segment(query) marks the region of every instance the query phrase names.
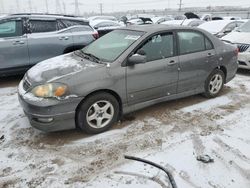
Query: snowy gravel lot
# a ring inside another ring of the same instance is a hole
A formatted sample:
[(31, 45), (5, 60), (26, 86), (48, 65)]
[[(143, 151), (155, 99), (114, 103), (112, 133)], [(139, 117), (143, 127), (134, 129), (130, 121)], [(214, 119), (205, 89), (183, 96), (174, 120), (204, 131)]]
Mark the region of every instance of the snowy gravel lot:
[[(112, 187), (127, 188), (144, 188), (170, 187), (166, 176), (159, 170), (148, 165), (141, 163), (125, 160), (122, 155), (126, 154), (143, 158), (158, 163), (170, 170), (176, 181), (178, 188), (250, 188), (250, 72), (241, 70), (234, 80), (227, 84), (219, 97), (209, 100), (199, 95), (156, 105), (137, 112), (126, 118), (121, 122), (114, 126), (112, 130), (98, 135), (90, 136), (75, 130), (55, 133), (43, 133), (31, 127), (18, 102), (16, 86), (21, 78), (1, 79), (0, 85), (0, 187), (65, 187), (108, 188)], [(208, 154), (215, 162), (206, 164), (196, 160), (196, 156)]]

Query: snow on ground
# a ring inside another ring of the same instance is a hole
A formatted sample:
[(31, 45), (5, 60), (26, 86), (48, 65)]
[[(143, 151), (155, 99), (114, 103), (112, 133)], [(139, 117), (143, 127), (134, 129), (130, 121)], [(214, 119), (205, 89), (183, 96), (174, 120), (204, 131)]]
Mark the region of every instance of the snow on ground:
[[(165, 174), (160, 170), (145, 164), (124, 159), (124, 154), (140, 157), (157, 163), (165, 167), (172, 173), (179, 188), (199, 187), (204, 188), (250, 188), (250, 182), (250, 72), (241, 72), (234, 80), (226, 85), (221, 95), (214, 99), (207, 99), (199, 95), (159, 104), (134, 113), (116, 125), (109, 131), (102, 134), (90, 136), (75, 130), (55, 133), (43, 133), (31, 127), (23, 113), (18, 101), (16, 93), (16, 87), (12, 85), (0, 85), (0, 107), (0, 187), (68, 187), (105, 188), (116, 187), (123, 188), (170, 187), (169, 182)], [(215, 159), (213, 163), (206, 164), (196, 160), (197, 156), (206, 154)]]

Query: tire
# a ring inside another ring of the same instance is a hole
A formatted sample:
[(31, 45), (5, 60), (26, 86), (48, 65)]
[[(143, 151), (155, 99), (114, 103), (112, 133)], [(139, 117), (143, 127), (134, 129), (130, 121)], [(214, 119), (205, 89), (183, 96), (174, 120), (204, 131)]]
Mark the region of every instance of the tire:
[(222, 70), (216, 69), (209, 75), (205, 83), (205, 89), (204, 96), (208, 98), (213, 98), (217, 96), (219, 96), (218, 95), (222, 89), (224, 85), (225, 79), (225, 75)]
[(79, 108), (77, 109), (76, 116), (76, 126), (85, 132), (89, 134), (96, 134), (101, 133), (107, 130), (118, 120), (119, 112), (119, 104), (115, 97), (109, 93), (101, 92), (90, 96), (80, 104)]

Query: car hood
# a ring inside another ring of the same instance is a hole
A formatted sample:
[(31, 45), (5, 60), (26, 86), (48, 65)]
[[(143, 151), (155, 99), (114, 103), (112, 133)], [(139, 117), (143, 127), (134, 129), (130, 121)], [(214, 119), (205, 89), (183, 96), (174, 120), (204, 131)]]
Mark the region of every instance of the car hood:
[(92, 69), (105, 66), (105, 65), (90, 61), (81, 57), (77, 55), (73, 52), (68, 54), (55, 57), (41, 62), (37, 64), (27, 71), (26, 75), (31, 83), (35, 82), (38, 83), (42, 83), (55, 81), (66, 76), (75, 74), (79, 72), (88, 71)]
[(250, 44), (250, 32), (238, 32), (234, 31), (236, 32), (232, 32), (222, 38), (222, 40), (230, 41), (231, 43), (235, 43)]

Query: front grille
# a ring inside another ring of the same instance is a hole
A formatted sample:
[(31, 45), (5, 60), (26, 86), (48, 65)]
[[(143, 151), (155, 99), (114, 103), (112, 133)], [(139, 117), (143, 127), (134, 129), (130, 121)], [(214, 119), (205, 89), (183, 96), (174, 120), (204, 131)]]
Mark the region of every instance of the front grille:
[(239, 65), (247, 66), (247, 64), (246, 63), (242, 61), (238, 61), (239, 63)]
[(238, 44), (237, 47), (238, 45), (239, 52), (245, 52), (250, 46), (249, 44)]
[(26, 92), (31, 86), (31, 84), (28, 80), (26, 76), (25, 75), (23, 82), (23, 87)]

